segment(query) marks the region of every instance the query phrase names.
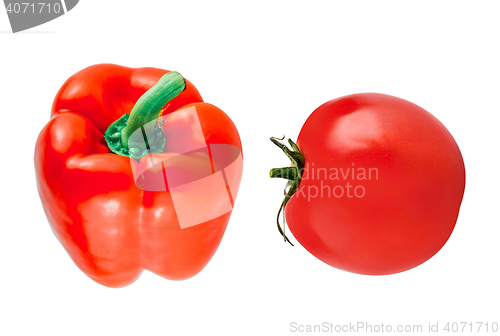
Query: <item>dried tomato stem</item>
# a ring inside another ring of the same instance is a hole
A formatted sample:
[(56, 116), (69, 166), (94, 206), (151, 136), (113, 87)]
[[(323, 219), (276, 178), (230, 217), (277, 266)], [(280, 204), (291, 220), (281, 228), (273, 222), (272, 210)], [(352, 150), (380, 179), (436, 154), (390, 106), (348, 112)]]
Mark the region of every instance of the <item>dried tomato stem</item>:
[(293, 181), (297, 179), (298, 175), (298, 169), (295, 167), (284, 167), (282, 168), (272, 168), (270, 171), (269, 176), (272, 178), (282, 178)]
[[(288, 180), (285, 190), (285, 196), (278, 211), (277, 222), (278, 230), (283, 237), (285, 242), (292, 244), (287, 237), (285, 233), (286, 223), (284, 211), (289, 200), (298, 189), (302, 177), (301, 173), (304, 167), (305, 161), (304, 157), (297, 145), (290, 139), (288, 139), (291, 149), (290, 149), (282, 142), (285, 137), (279, 138), (272, 137), (269, 139), (284, 152), (291, 161), (293, 167), (275, 168), (271, 169), (269, 175), (272, 178), (284, 178)], [(280, 223), (280, 215), (283, 210), (283, 229)]]

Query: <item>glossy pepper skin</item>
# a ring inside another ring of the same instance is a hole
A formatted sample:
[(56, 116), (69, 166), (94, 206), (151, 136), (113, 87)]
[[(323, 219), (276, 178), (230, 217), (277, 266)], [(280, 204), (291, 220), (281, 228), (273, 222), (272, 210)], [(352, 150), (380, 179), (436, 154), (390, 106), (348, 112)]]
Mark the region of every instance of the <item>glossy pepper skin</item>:
[[(35, 167), (39, 194), (49, 222), (55, 234), (78, 267), (91, 278), (100, 284), (111, 287), (121, 287), (132, 283), (145, 268), (163, 277), (174, 280), (186, 279), (195, 275), (206, 265), (214, 254), (224, 233), (231, 211), (195, 226), (181, 228), (175, 210), (171, 193), (168, 189), (164, 191), (150, 191), (139, 188), (134, 179), (130, 158), (112, 153), (106, 144), (103, 134), (111, 123), (130, 111), (139, 98), (159, 80), (167, 71), (154, 68), (130, 68), (109, 64), (102, 64), (89, 67), (70, 77), (61, 88), (54, 101), (50, 120), (39, 134), (35, 150)], [(185, 90), (167, 104), (162, 111), (163, 115), (191, 107), (196, 109), (205, 139), (192, 138), (183, 140), (188, 143), (225, 144), (234, 146), (241, 152), (241, 142), (236, 128), (229, 117), (217, 107), (204, 102), (196, 88), (186, 79)], [(163, 153), (157, 153), (155, 158), (179, 157), (167, 164), (181, 172), (196, 169), (200, 153), (180, 156), (170, 150), (169, 146), (176, 140), (168, 141), (169, 131), (186, 125), (186, 121), (175, 120), (164, 126), (167, 143)], [(232, 190), (231, 204), (234, 203), (242, 169), (242, 160), (232, 173), (237, 188)]]

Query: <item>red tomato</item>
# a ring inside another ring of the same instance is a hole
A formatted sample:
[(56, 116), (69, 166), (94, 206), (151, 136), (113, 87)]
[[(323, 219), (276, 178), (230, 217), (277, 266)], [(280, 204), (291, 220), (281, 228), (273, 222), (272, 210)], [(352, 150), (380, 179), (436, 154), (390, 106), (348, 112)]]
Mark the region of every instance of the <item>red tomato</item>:
[(334, 267), (356, 273), (374, 275), (392, 274), (410, 269), (426, 261), (441, 249), (450, 236), (455, 226), (465, 187), (465, 168), (459, 148), (448, 130), (432, 115), (420, 107), (402, 99), (383, 94), (367, 93), (347, 96), (330, 101), (321, 106), (310, 115), (299, 134), (297, 145), (304, 158), (302, 176), (299, 186), (285, 207), (286, 220), (291, 231), (299, 243), (320, 260)]

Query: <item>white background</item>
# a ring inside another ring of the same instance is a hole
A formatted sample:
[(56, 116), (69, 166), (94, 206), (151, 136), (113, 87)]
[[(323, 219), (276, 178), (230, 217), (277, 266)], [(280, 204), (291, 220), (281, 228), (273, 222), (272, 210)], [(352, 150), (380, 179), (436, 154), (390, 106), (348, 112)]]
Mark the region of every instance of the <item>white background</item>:
[[(2, 167), (0, 253), (2, 269), (0, 291), (0, 335), (291, 335), (290, 322), (305, 324), (364, 322), (375, 324), (423, 324), (425, 331), (429, 322), (499, 322), (499, 189), (500, 1), (266, 1), (154, 1), (82, 0), (73, 10), (59, 19), (17, 34), (11, 34), (6, 12), (0, 9), (0, 74)], [(35, 139), (49, 117), (51, 103), (58, 89), (69, 76), (91, 64), (107, 62), (134, 67), (151, 66), (178, 71), (195, 84), (206, 101), (215, 104), (229, 114), (239, 130), (244, 148), (244, 174), (237, 202), (225, 236), (214, 258), (202, 272), (190, 280), (174, 282), (145, 271), (133, 285), (113, 290), (93, 282), (74, 265), (50, 229), (37, 194), (33, 160)], [(323, 264), (301, 247), (284, 244), (273, 221), (282, 197), (283, 181), (268, 179), (268, 168), (289, 164), (286, 158), (267, 138), (284, 134), (295, 139), (308, 115), (321, 104), (339, 96), (360, 92), (381, 92), (407, 99), (430, 111), (448, 128), (461, 148), (467, 172), (466, 190), (456, 229), (442, 251), (418, 268), (396, 275), (376, 277), (347, 273)]]

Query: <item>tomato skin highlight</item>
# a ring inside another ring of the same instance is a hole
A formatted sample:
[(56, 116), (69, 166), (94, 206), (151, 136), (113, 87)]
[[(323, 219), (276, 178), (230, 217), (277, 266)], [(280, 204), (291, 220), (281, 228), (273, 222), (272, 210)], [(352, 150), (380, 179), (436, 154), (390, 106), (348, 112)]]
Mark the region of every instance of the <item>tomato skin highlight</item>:
[(465, 187), (465, 168), (459, 148), (449, 131), (433, 115), (416, 105), (400, 98), (376, 93), (364, 93), (351, 95), (332, 100), (319, 107), (309, 116), (298, 137), (297, 144), (305, 158), (303, 177), (298, 190), (290, 199), (285, 209), (286, 220), (291, 231), (299, 243), (317, 258), (334, 267), (351, 272), (370, 275), (381, 275), (402, 272), (417, 266), (430, 258), (442, 248), (452, 233), (457, 219)]

